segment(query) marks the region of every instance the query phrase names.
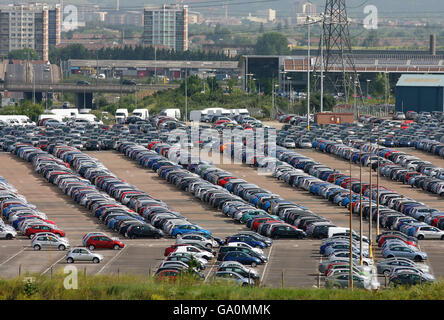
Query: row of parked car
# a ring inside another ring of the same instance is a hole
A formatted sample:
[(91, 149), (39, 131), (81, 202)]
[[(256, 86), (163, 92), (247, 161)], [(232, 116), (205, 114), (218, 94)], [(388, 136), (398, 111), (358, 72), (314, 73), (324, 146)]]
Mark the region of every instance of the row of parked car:
[(444, 157), (444, 143), (434, 140), (426, 139), (422, 139), (420, 140), (415, 142), (413, 145), (416, 149), (426, 151), (432, 154), (439, 156)]
[[(376, 186), (372, 186), (371, 193), (372, 201), (370, 201), (370, 185), (367, 183), (362, 183), (362, 190), (363, 196), (360, 198), (361, 183), (359, 179), (355, 179), (317, 162), (310, 158), (292, 151), (278, 148), (277, 153), (278, 158), (288, 163), (277, 166), (276, 171), (274, 175), (278, 178), (283, 180), (293, 186), (302, 188), (314, 194), (319, 195), (337, 204), (346, 207), (350, 207), (350, 188), (352, 189), (351, 204), (353, 213), (359, 214), (361, 210), (361, 203), (364, 218), (372, 217), (373, 221), (377, 222), (377, 204), (378, 190), (376, 190)], [(428, 220), (423, 222), (419, 221), (412, 217), (405, 215), (409, 212), (415, 212), (414, 207), (409, 207), (404, 200), (408, 199), (391, 190), (380, 186), (379, 193), (379, 222), (382, 227), (402, 231), (415, 236), (421, 239), (442, 239), (442, 231), (427, 224)], [(412, 204), (417, 202), (411, 200)]]
[[(414, 239), (408, 239), (404, 234), (396, 232), (386, 232), (379, 235), (377, 239), (378, 244), (382, 247), (382, 254), (384, 259), (377, 262), (375, 266), (367, 260), (364, 265), (360, 265), (360, 261), (355, 256), (356, 251), (359, 246), (353, 238), (353, 260), (352, 273), (354, 286), (370, 290), (377, 290), (380, 286), (377, 276), (378, 274), (386, 276), (388, 281), (389, 286), (406, 285), (413, 285), (429, 283), (435, 281), (435, 277), (431, 274), (429, 266), (420, 262), (424, 260), (423, 254), (416, 247), (417, 244)], [(350, 276), (350, 262), (349, 258), (350, 246), (350, 242), (349, 233), (345, 234), (336, 234), (322, 241), (320, 249), (320, 253), (326, 257), (325, 261), (319, 263), (318, 269), (321, 274), (325, 276), (325, 283), (326, 287), (348, 287)], [(359, 237), (355, 235), (352, 237)]]
[[(380, 165), (380, 173), (385, 176), (393, 180), (402, 182), (410, 185), (413, 187), (421, 188), (426, 191), (443, 196), (444, 194), (444, 168), (441, 168), (410, 154), (387, 148), (380, 148), (379, 152), (379, 156), (390, 161)], [(376, 155), (378, 151), (377, 145), (367, 144), (362, 145), (363, 152), (369, 152)]]
[(205, 278), (199, 271), (205, 268), (206, 263), (213, 260), (216, 255), (219, 262), (218, 266), (214, 275), (214, 279), (227, 279), (243, 285), (252, 285), (256, 284), (260, 277), (258, 273), (254, 268), (258, 265), (263, 263), (264, 256), (262, 248), (267, 247), (268, 240), (248, 231), (229, 236), (225, 239), (224, 245), (215, 249), (205, 246), (193, 237), (200, 234), (188, 234), (177, 239), (175, 244), (165, 249), (164, 255), (165, 259), (159, 266), (156, 272), (157, 276), (162, 278), (166, 277), (174, 279), (185, 272), (189, 272), (202, 278)]
[[(223, 190), (228, 200), (220, 203), (219, 206), (223, 213), (231, 217), (236, 221), (243, 223), (248, 227), (262, 235), (273, 238), (293, 238), (300, 239), (306, 237), (306, 233), (300, 229), (287, 223), (278, 216), (280, 210), (292, 208), (299, 211), (310, 212), (307, 208), (284, 199), (278, 195), (242, 179), (225, 170), (220, 169), (209, 163), (201, 162), (203, 163), (188, 165), (188, 169), (197, 174), (203, 179)], [(187, 150), (181, 150), (177, 152), (187, 153)], [(240, 153), (238, 156), (243, 157)]]
[[(133, 238), (138, 237), (150, 237), (158, 238), (166, 234), (175, 237), (178, 235), (193, 231), (200, 231), (211, 235), (211, 232), (191, 223), (183, 216), (178, 212), (171, 209), (163, 202), (153, 198), (136, 187), (119, 179), (114, 175), (98, 160), (71, 147), (61, 146), (57, 146), (52, 152), (58, 157), (71, 164), (78, 173), (126, 207), (130, 208), (130, 214), (120, 214), (119, 209), (117, 212), (107, 211), (108, 213), (100, 217), (110, 228), (123, 233), (120, 229), (123, 223), (131, 223), (133, 227), (124, 233), (125, 236)], [(175, 217), (172, 219), (160, 219), (166, 215)]]
[[(380, 174), (389, 178), (411, 184), (413, 187), (418, 180), (424, 183), (419, 186), (429, 186), (444, 185), (444, 181), (437, 179), (427, 179), (425, 175), (414, 171), (409, 171), (403, 166), (412, 165), (422, 165), (422, 163), (406, 154), (388, 149), (380, 149), (379, 158), (377, 152), (377, 146), (370, 144), (359, 145), (362, 147), (361, 153), (358, 149), (329, 141), (325, 141), (320, 139), (313, 144), (316, 149), (334, 154), (348, 161), (359, 162), (361, 157), (362, 165), (373, 166), (377, 167), (378, 157), (380, 164)], [(444, 224), (444, 219), (438, 220), (434, 220), (444, 215), (439, 210), (429, 207), (423, 203), (404, 196), (385, 187), (380, 187), (379, 192), (379, 203), (399, 212), (409, 217), (402, 217), (390, 227), (402, 230), (421, 239), (443, 239), (444, 232), (438, 229)], [(370, 197), (370, 184), (363, 182), (363, 194)], [(372, 185), (372, 200), (378, 200), (378, 191), (375, 185)], [(360, 185), (360, 181), (357, 180), (353, 188), (355, 192), (359, 193)], [(403, 221), (404, 226), (399, 225), (399, 221)], [(393, 163), (392, 161), (396, 161), (399, 165)], [(424, 179), (419, 180), (421, 175)]]
[[(37, 173), (41, 174), (50, 182), (58, 186), (66, 194), (75, 200), (76, 202), (90, 210), (93, 215), (108, 225), (112, 230), (119, 231), (122, 235), (126, 235), (131, 238), (142, 236), (147, 236), (147, 234), (139, 231), (145, 228), (154, 229), (150, 236), (156, 235), (161, 236), (160, 230), (153, 228), (143, 221), (143, 218), (136, 213), (109, 196), (100, 191), (88, 180), (83, 178), (73, 171), (68, 163), (45, 151), (26, 145), (17, 144), (14, 151), (19, 157), (32, 162)], [(67, 152), (72, 147), (57, 146), (55, 144), (47, 146), (49, 151), (59, 155)], [(81, 156), (76, 152), (73, 152), (70, 157), (66, 155), (65, 160), (74, 163), (74, 159), (80, 160)], [(111, 221), (116, 222), (111, 226)], [(52, 232), (57, 234), (57, 229)], [(84, 167), (84, 173), (88, 167)], [(120, 223), (117, 229), (117, 221)], [(116, 191), (120, 190), (116, 187)]]
[(0, 176), (0, 212), (3, 219), (0, 219), (0, 239), (13, 240), (17, 235), (17, 230), (19, 226), (21, 227), (32, 222), (35, 223), (41, 223), (48, 219), (46, 215), (38, 210), (34, 205), (27, 203), (26, 198), (18, 193), (17, 189), (4, 178)]

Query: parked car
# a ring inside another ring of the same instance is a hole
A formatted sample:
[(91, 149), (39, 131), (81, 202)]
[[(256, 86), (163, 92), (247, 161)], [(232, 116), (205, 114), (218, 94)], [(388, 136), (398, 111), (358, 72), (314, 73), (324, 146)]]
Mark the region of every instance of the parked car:
[(248, 278), (236, 272), (230, 271), (217, 271), (215, 275), (216, 280), (217, 279), (224, 279), (233, 281), (242, 285), (242, 286), (253, 285), (255, 284), (254, 280), (250, 278)]
[(47, 249), (53, 249), (53, 250), (57, 249), (63, 251), (71, 247), (67, 239), (61, 238), (54, 234), (53, 235), (49, 234), (38, 234), (32, 239), (31, 243), (31, 247), (33, 247), (35, 251), (36, 250)]
[(90, 237), (87, 241), (85, 246), (89, 248), (90, 250), (101, 249), (114, 249), (116, 250), (124, 248), (124, 243), (116, 239), (111, 238), (107, 236), (102, 235), (98, 235), (96, 236)]
[(257, 265), (262, 264), (262, 261), (258, 258), (252, 256), (244, 252), (238, 251), (232, 251), (234, 252), (229, 252), (223, 256), (222, 261), (236, 261), (241, 263), (245, 265), (251, 265), (252, 267), (256, 267)]
[(67, 263), (73, 263), (78, 261), (80, 262), (87, 261), (91, 261), (94, 263), (99, 263), (103, 260), (103, 256), (99, 254), (91, 252), (91, 251), (85, 248), (80, 248), (76, 247), (69, 250), (65, 257)]

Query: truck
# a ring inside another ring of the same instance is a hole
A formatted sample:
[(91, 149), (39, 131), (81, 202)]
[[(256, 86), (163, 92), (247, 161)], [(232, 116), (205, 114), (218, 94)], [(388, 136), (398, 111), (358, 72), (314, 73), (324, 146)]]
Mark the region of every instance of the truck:
[(103, 124), (103, 122), (97, 118), (94, 114), (78, 114), (75, 116), (75, 120), (80, 119), (88, 121), (91, 124)]
[(60, 109), (51, 109), (49, 114), (53, 114), (59, 116), (63, 117), (61, 118), (66, 118), (70, 119), (75, 117), (79, 112), (77, 108), (64, 108)]
[(172, 109), (165, 109), (161, 110), (160, 115), (162, 115), (174, 118), (177, 120), (180, 120), (181, 116), (181, 114), (180, 109), (176, 109), (170, 108)]
[(149, 117), (149, 113), (148, 109), (136, 109), (132, 112), (132, 116), (133, 116), (137, 117), (143, 120), (147, 120)]
[(126, 109), (117, 109), (115, 115), (116, 124), (117, 123), (121, 123), (119, 124), (125, 123), (125, 121), (128, 116), (128, 110)]

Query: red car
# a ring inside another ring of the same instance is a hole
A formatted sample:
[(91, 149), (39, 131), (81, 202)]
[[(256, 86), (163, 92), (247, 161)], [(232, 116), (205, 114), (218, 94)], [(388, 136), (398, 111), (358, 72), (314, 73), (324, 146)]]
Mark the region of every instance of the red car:
[(45, 232), (53, 233), (62, 237), (66, 236), (65, 235), (65, 232), (59, 229), (56, 229), (46, 224), (36, 224), (26, 229), (24, 235), (30, 238), (31, 239), (35, 234)]
[(171, 245), (171, 246), (166, 248), (164, 252), (164, 256), (169, 256), (171, 253), (176, 251), (176, 250), (179, 246), (183, 246), (190, 245), (190, 244), (185, 243), (183, 244), (177, 244)]
[(107, 236), (101, 235), (98, 235), (91, 237), (87, 240), (86, 245), (90, 250), (93, 250), (97, 248), (110, 249), (114, 249), (116, 250), (124, 248), (124, 243), (118, 240), (113, 239)]

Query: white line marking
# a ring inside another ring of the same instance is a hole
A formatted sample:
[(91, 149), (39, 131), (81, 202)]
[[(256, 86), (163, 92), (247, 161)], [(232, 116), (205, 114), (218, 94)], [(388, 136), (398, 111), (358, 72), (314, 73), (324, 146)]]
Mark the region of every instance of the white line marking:
[(41, 273), (41, 275), (45, 274), (47, 272), (55, 265), (63, 259), (65, 258), (65, 255), (63, 256), (58, 260), (49, 266), (46, 270)]
[(124, 249), (119, 250), (119, 252), (106, 263), (97, 273), (98, 274), (100, 274), (105, 268), (106, 267), (120, 255), (128, 246), (128, 245), (123, 248)]
[(270, 248), (270, 250), (267, 258), (268, 258), (267, 262), (264, 268), (263, 273), (261, 277), (260, 282), (262, 284), (264, 277), (265, 273), (270, 262), (270, 258), (272, 250), (274, 246), (272, 245)]
[(25, 248), (24, 248), (18, 252), (6, 260), (0, 264), (0, 267), (4, 265), (4, 264), (8, 262), (15, 257), (25, 250)]

